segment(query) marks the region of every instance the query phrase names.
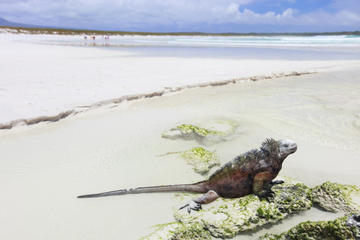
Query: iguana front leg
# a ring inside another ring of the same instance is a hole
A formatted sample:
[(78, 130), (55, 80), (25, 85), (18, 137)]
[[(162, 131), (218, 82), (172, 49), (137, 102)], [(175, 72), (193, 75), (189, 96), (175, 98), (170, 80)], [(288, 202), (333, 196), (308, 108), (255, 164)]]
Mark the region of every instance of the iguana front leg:
[[(274, 192), (270, 189), (273, 185), (271, 181), (273, 179), (273, 175), (271, 172), (265, 171), (267, 172), (262, 172), (257, 174), (254, 178), (253, 187), (253, 193), (262, 199), (264, 198), (268, 200), (274, 196)], [(279, 183), (275, 182), (273, 183), (277, 184)]]
[(197, 211), (201, 209), (201, 205), (203, 204), (207, 204), (211, 202), (212, 202), (218, 198), (219, 198), (219, 196), (215, 191), (211, 190), (209, 190), (209, 191), (200, 197), (196, 199), (191, 200), (189, 203), (179, 208), (182, 209), (186, 207), (186, 208), (189, 214), (190, 213), (192, 209), (193, 210)]

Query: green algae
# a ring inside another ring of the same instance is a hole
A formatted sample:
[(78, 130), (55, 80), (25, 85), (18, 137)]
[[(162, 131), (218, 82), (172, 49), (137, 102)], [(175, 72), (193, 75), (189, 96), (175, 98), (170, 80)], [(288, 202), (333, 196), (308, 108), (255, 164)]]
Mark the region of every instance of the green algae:
[(194, 224), (188, 225), (176, 222), (171, 222), (173, 223), (161, 224), (154, 226), (155, 230), (154, 232), (140, 239), (143, 240), (188, 240), (192, 239), (197, 240), (208, 240), (212, 239), (210, 233), (197, 224)]
[(343, 212), (350, 213), (355, 212), (360, 213), (360, 206), (353, 201), (352, 197), (355, 195), (360, 196), (360, 188), (354, 185), (348, 185), (330, 182), (326, 182), (322, 184), (313, 188), (311, 194), (313, 202), (319, 206), (323, 209), (327, 211), (333, 212), (337, 212), (341, 211)]
[(176, 139), (182, 138), (185, 139), (195, 139), (199, 140), (209, 136), (212, 135), (223, 135), (223, 133), (222, 132), (209, 129), (190, 124), (182, 124), (175, 127), (176, 128), (171, 128), (170, 130), (163, 133), (162, 136), (163, 138)]
[(199, 125), (189, 124), (181, 124), (163, 133), (162, 138), (175, 139), (195, 140), (203, 144), (209, 144), (224, 141), (230, 136), (235, 133), (235, 131), (238, 125), (234, 122), (230, 120), (218, 120), (214, 121), (208, 121)]
[(165, 154), (159, 155), (160, 156), (166, 156), (172, 154), (177, 154), (183, 158), (189, 165), (193, 166), (193, 170), (197, 173), (204, 175), (208, 173), (211, 169), (212, 168), (220, 165), (220, 161), (218, 157), (215, 152), (212, 152), (204, 148), (200, 147), (195, 147), (193, 148), (185, 151), (169, 152)]
[(218, 131), (214, 131), (209, 129), (199, 127), (194, 125), (188, 124), (184, 124), (180, 125), (173, 129), (181, 130), (184, 134), (189, 134), (194, 133), (199, 135), (200, 136), (206, 136), (210, 134), (217, 135), (221, 135), (222, 133)]
[(207, 174), (211, 168), (215, 166), (219, 166), (220, 162), (216, 154), (201, 147), (196, 147), (189, 150), (185, 151), (180, 154), (186, 161), (189, 164), (193, 166), (194, 171), (200, 174)]
[(285, 183), (291, 180), (289, 179), (283, 184), (279, 186), (274, 186), (272, 189), (277, 197), (275, 197), (273, 201), (278, 207), (281, 212), (290, 214), (302, 211), (311, 207), (312, 203), (310, 196), (311, 192), (310, 188), (301, 183), (287, 184)]
[(303, 184), (287, 181), (286, 183), (272, 187), (275, 195), (271, 201), (261, 200), (256, 196), (252, 194), (240, 198), (232, 199), (219, 199), (210, 206), (201, 211), (188, 213), (183, 210), (175, 210), (174, 215), (175, 219), (180, 222), (186, 224), (197, 224), (201, 225), (210, 232), (212, 236), (220, 238), (230, 238), (235, 236), (239, 233), (244, 231), (251, 230), (266, 224), (278, 222), (287, 216), (308, 209), (313, 205), (309, 197), (310, 189)]
[(318, 221), (314, 222), (308, 221), (301, 223), (287, 231), (278, 235), (272, 234), (267, 234), (261, 237), (260, 236), (260, 240), (324, 240), (322, 239), (331, 240), (341, 240), (345, 239), (349, 240), (353, 239), (354, 240), (359, 236), (359, 229), (354, 226), (350, 226), (347, 223), (348, 217), (345, 216), (332, 221)]

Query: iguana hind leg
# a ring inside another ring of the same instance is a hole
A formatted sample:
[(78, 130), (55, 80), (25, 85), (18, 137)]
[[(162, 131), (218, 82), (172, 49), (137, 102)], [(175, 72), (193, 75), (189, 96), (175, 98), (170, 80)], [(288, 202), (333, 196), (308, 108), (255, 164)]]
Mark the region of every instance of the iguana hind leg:
[(203, 204), (207, 204), (216, 200), (219, 196), (215, 191), (211, 190), (209, 190), (209, 191), (200, 197), (192, 200), (187, 204), (179, 208), (181, 209), (186, 208), (189, 214), (190, 213), (192, 209), (193, 210), (197, 211), (201, 209), (201, 205)]

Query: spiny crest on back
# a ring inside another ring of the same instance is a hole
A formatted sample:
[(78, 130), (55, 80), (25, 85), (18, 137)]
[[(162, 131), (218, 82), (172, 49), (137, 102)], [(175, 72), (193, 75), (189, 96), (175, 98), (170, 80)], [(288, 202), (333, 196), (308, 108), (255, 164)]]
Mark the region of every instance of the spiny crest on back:
[(240, 166), (244, 164), (245, 162), (254, 161), (260, 157), (261, 157), (261, 152), (257, 149), (253, 149), (235, 157), (230, 163), (236, 166)]
[(279, 150), (279, 146), (278, 141), (274, 140), (276, 139), (271, 138), (267, 138), (262, 144), (261, 146), (261, 150), (266, 151), (270, 153), (270, 155), (275, 155), (273, 154), (277, 155)]

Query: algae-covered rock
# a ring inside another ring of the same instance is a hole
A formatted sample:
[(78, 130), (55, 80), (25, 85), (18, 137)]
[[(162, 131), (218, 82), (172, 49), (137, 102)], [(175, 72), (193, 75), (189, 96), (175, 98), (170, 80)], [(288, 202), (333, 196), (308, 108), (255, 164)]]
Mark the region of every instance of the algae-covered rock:
[(189, 150), (182, 152), (181, 155), (186, 161), (189, 164), (193, 166), (194, 171), (200, 174), (205, 174), (209, 172), (209, 170), (215, 166), (219, 166), (220, 162), (216, 154), (201, 147), (196, 147)]
[(309, 209), (312, 205), (311, 201), (309, 198), (310, 189), (302, 184), (288, 180), (283, 184), (274, 186), (272, 190), (275, 192), (274, 198), (269, 202), (265, 200), (261, 200), (256, 196), (251, 194), (240, 198), (232, 199), (218, 199), (210, 206), (208, 206), (202, 210), (190, 214), (185, 210), (175, 210), (174, 215), (175, 219), (180, 222), (186, 224), (197, 224), (208, 230), (214, 237), (225, 238), (233, 237), (240, 232), (252, 229), (270, 223), (276, 223), (290, 214)]
[(221, 133), (219, 132), (190, 124), (182, 124), (177, 126), (162, 134), (162, 137), (166, 138), (175, 139), (181, 138), (188, 139), (201, 138), (205, 137), (209, 135), (217, 135)]
[(172, 154), (177, 154), (186, 161), (189, 165), (193, 166), (194, 171), (200, 174), (204, 175), (208, 173), (213, 167), (218, 166), (220, 165), (220, 161), (218, 157), (215, 152), (212, 152), (204, 148), (200, 147), (194, 147), (194, 148), (184, 151), (173, 152), (169, 152), (165, 154), (158, 156), (166, 156)]
[[(174, 207), (174, 216), (177, 222), (159, 226), (155, 232), (142, 239), (212, 239), (212, 237), (221, 238), (230, 238), (235, 237), (238, 233), (256, 228), (271, 223), (275, 223), (283, 219), (287, 216), (310, 208), (314, 202), (328, 211), (343, 211), (354, 214), (354, 215), (337, 219), (333, 221), (305, 222), (298, 225), (287, 232), (277, 235), (268, 234), (261, 237), (262, 240), (293, 240), (348, 239), (360, 240), (360, 222), (359, 207), (353, 200), (352, 196), (358, 195), (360, 191), (358, 187), (350, 185), (326, 182), (312, 189), (299, 182), (286, 178), (284, 184), (276, 185), (272, 188), (275, 194), (273, 199), (269, 201), (261, 200), (253, 194), (234, 199), (226, 199), (220, 198), (208, 205), (204, 205), (202, 210), (197, 212), (193, 210), (190, 214), (185, 210), (180, 210)], [(195, 198), (194, 194), (180, 194), (180, 196), (185, 196)]]
[(332, 221), (319, 221), (313, 222), (309, 221), (301, 223), (287, 231), (278, 235), (271, 234), (267, 234), (261, 237), (260, 236), (260, 240), (355, 240), (360, 239), (360, 231), (359, 233), (360, 225), (360, 216), (353, 216), (355, 215), (349, 217), (345, 216)]
[(360, 213), (360, 206), (352, 200), (354, 196), (360, 196), (360, 188), (356, 186), (352, 185), (347, 185), (336, 183), (326, 182), (312, 189), (312, 197), (314, 204), (318, 205), (326, 211), (335, 212), (341, 211), (349, 213), (355, 212)]
[(188, 240), (192, 239), (197, 240), (208, 240), (212, 239), (212, 238), (209, 232), (205, 230), (202, 226), (198, 224), (194, 224), (188, 225), (176, 222), (173, 223), (165, 224), (155, 226), (156, 230), (152, 233), (145, 237), (141, 238), (141, 240)]
[(220, 120), (216, 121), (211, 121), (204, 123), (196, 125), (190, 124), (182, 124), (175, 127), (163, 133), (162, 136), (164, 138), (174, 139), (178, 139), (195, 140), (203, 144), (218, 142), (226, 140), (226, 138), (234, 133), (237, 127), (237, 124), (231, 121), (227, 120)]

